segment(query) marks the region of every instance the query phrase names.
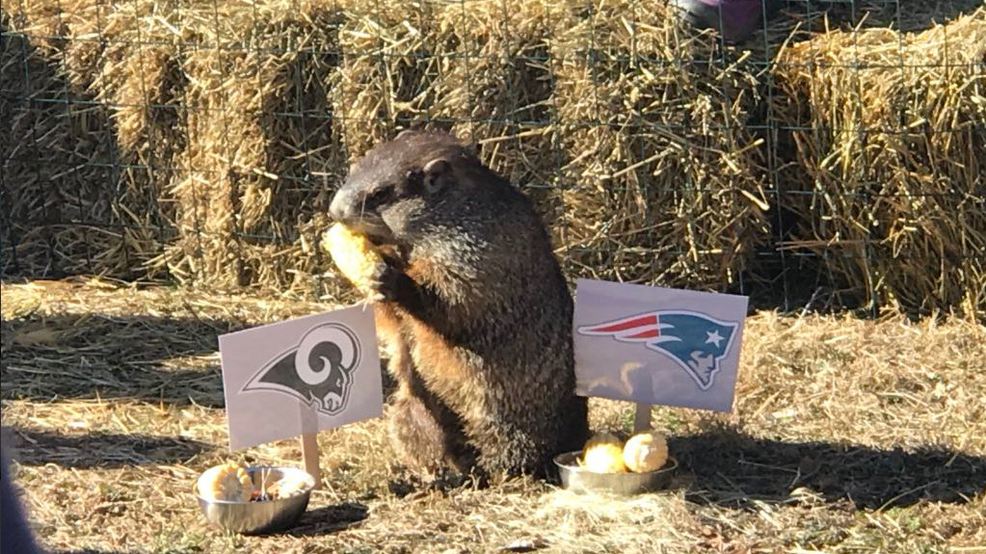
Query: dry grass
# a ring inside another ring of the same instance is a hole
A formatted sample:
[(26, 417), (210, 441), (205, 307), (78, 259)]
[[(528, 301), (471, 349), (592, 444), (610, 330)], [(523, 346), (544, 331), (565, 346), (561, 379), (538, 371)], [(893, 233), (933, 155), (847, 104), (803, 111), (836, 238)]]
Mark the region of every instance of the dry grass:
[(979, 8), (946, 24), (921, 32), (900, 34), (889, 29), (831, 32), (789, 47), (778, 60), (774, 74), (785, 95), (776, 97), (775, 110), (788, 129), (792, 161), (785, 173), (785, 192), (792, 193), (789, 208), (800, 215), (794, 235), (782, 248), (813, 252), (824, 257), (824, 265), (847, 291), (873, 304), (899, 306), (908, 312), (924, 314), (961, 307), (970, 313), (986, 313), (986, 159), (981, 155), (986, 138), (986, 9)]
[[(986, 543), (986, 375), (981, 370), (986, 351), (986, 329), (964, 321), (911, 323), (893, 315), (874, 322), (845, 317), (788, 318), (768, 311), (749, 318), (735, 415), (718, 416), (678, 409), (655, 409), (656, 422), (673, 434), (672, 449), (683, 465), (670, 491), (625, 501), (574, 497), (537, 482), (518, 480), (483, 490), (422, 488), (391, 463), (382, 423), (375, 420), (319, 435), (326, 487), (317, 493), (301, 526), (284, 535), (262, 538), (230, 537), (204, 526), (190, 490), (197, 472), (228, 457), (215, 335), (229, 330), (327, 309), (330, 305), (267, 298), (115, 285), (104, 281), (46, 282), (2, 286), (2, 423), (12, 429), (19, 448), (17, 474), (32, 516), (47, 544), (58, 551), (141, 552), (491, 552), (523, 540), (545, 552), (861, 552), (971, 552)], [(627, 404), (593, 400), (590, 412), (594, 428), (627, 429), (633, 416)], [(252, 461), (296, 463), (301, 453), (293, 440), (251, 449), (241, 454)]]

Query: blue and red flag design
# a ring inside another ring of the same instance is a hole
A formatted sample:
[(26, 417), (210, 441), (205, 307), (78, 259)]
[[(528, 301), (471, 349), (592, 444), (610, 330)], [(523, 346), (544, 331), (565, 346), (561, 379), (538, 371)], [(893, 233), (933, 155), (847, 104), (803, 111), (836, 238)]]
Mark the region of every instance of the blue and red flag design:
[(672, 311), (655, 311), (592, 325), (579, 327), (578, 332), (582, 335), (610, 336), (619, 342), (644, 343), (646, 348), (667, 355), (692, 378), (700, 389), (707, 390), (714, 384), (714, 379), (720, 368), (720, 362), (729, 352), (739, 323), (725, 322), (697, 312), (676, 310)]

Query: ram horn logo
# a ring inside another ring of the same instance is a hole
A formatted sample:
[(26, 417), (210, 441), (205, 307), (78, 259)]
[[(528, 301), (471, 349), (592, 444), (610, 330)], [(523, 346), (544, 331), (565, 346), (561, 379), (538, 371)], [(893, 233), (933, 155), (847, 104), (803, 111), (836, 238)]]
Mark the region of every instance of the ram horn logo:
[(583, 326), (578, 329), (580, 335), (612, 336), (616, 341), (643, 343), (648, 349), (667, 355), (693, 379), (698, 387), (704, 391), (712, 387), (716, 375), (720, 369), (720, 363), (730, 350), (738, 324), (721, 321), (700, 313), (680, 310), (676, 311), (655, 311), (593, 325)]
[(259, 390), (281, 392), (294, 396), (318, 411), (330, 415), (336, 415), (345, 409), (353, 379), (353, 373), (359, 365), (361, 354), (360, 342), (352, 330), (338, 323), (328, 323), (311, 329), (303, 337), (297, 347), (277, 356), (248, 381), (242, 392)]

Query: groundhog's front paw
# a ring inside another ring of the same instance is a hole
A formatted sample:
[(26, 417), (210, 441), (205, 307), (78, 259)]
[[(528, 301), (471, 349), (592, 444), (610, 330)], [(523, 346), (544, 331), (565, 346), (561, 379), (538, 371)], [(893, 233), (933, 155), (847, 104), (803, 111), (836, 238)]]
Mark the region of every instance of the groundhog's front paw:
[(402, 274), (400, 270), (387, 263), (381, 263), (373, 274), (366, 282), (368, 290), (369, 299), (376, 302), (383, 301), (394, 301), (397, 299), (398, 287)]

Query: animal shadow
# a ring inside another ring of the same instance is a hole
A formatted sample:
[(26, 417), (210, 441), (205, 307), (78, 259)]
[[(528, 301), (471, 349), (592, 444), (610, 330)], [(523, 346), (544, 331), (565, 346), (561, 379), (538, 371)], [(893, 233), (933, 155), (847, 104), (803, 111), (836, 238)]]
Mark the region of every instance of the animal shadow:
[(923, 501), (934, 502), (963, 503), (986, 490), (986, 458), (940, 448), (924, 448), (914, 451), (900, 449), (882, 450), (866, 446), (820, 442), (787, 442), (749, 437), (730, 430), (712, 432), (695, 436), (670, 439), (669, 446), (681, 465), (681, 471), (691, 474), (692, 480), (685, 497), (699, 504), (723, 504), (746, 508), (753, 500), (770, 501), (789, 501), (793, 490), (805, 487), (828, 501), (848, 501), (858, 508), (877, 509), (909, 506)]
[(369, 509), (366, 505), (355, 502), (347, 502), (339, 504), (331, 505), (307, 511), (302, 517), (299, 523), (286, 533), (295, 536), (310, 536), (328, 534), (344, 530), (353, 527), (367, 518), (369, 514)]
[(15, 458), (19, 464), (26, 466), (39, 466), (51, 463), (67, 468), (82, 469), (131, 467), (138, 465), (176, 463), (185, 461), (201, 453), (212, 450), (214, 446), (194, 440), (179, 437), (153, 436), (138, 434), (119, 434), (92, 432), (82, 435), (65, 435), (29, 429), (13, 428), (12, 433), (16, 438)]

